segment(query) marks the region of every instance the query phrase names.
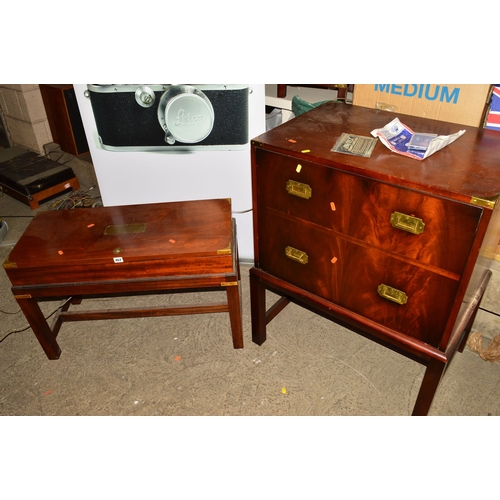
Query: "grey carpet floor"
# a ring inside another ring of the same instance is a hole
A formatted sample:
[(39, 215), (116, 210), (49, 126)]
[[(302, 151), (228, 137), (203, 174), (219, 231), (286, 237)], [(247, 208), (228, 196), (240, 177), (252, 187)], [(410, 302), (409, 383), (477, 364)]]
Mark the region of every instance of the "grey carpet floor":
[[(248, 271), (251, 265), (242, 263), (243, 318), (245, 347), (239, 351), (232, 348), (228, 314), (217, 314), (112, 320), (64, 324), (58, 338), (62, 353), (59, 360), (48, 360), (20, 311), (10, 289), (10, 283), (2, 268), (0, 275), (0, 360), (0, 415), (103, 415), (322, 416), (410, 415), (424, 373), (424, 367), (328, 321), (292, 303), (268, 325), (268, 339), (261, 347), (251, 342)], [(486, 362), (468, 348), (454, 357), (436, 395), (429, 415), (500, 415), (500, 363)], [(0, 215), (9, 223), (9, 231), (0, 246), (0, 258), (3, 262), (33, 216), (30, 208), (6, 195), (0, 198)], [(85, 301), (79, 308), (125, 306), (130, 302), (147, 304), (196, 302), (207, 298), (207, 294), (194, 293)], [(481, 313), (476, 323), (483, 329), (495, 333), (498, 317)], [(44, 314), (48, 315), (58, 306), (59, 302), (42, 303)], [(268, 294), (269, 304), (277, 297)], [(210, 292), (214, 300), (219, 292)]]

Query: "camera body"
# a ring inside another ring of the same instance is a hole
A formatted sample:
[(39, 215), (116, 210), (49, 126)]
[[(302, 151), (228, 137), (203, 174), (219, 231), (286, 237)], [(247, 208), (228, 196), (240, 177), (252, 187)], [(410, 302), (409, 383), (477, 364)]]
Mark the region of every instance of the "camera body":
[(177, 85), (167, 84), (88, 84), (85, 96), (90, 99), (100, 143), (103, 149), (114, 151), (186, 151), (212, 149), (221, 150), (231, 150), (244, 149), (249, 142), (248, 129), (248, 97), (251, 91), (248, 85), (228, 84)]

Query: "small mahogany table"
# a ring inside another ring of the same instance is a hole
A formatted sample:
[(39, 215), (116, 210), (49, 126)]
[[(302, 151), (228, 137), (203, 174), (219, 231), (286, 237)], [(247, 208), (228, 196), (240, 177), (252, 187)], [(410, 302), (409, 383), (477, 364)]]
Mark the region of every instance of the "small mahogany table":
[[(8, 257), (3, 266), (12, 284), (12, 291), (25, 316), (49, 359), (58, 359), (61, 351), (56, 338), (63, 321), (95, 320), (191, 314), (229, 312), (234, 349), (243, 347), (241, 304), (241, 287), (235, 223), (231, 216), (231, 199), (207, 200), (41, 212), (37, 214)], [(81, 302), (86, 297), (220, 290), (227, 291), (227, 301), (192, 305), (142, 308), (69, 311), (70, 306)], [(60, 309), (50, 327), (41, 312), (38, 301), (59, 298), (70, 298)]]

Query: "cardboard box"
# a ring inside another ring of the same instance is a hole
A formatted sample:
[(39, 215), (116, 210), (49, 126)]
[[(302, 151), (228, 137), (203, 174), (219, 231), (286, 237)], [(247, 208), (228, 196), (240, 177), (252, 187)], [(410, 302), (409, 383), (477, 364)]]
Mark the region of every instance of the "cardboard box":
[(395, 113), (406, 114), (477, 127), (483, 126), (483, 122), (486, 115), (492, 84), (355, 84), (353, 95), (353, 104), (376, 109), (386, 109)]

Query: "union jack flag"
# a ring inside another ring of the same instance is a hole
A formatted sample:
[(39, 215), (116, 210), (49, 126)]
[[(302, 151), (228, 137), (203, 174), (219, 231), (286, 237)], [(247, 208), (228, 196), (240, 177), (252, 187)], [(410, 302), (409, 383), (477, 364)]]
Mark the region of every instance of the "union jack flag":
[(500, 86), (494, 86), (491, 99), (490, 107), (486, 122), (485, 128), (489, 129), (498, 130), (500, 131)]

